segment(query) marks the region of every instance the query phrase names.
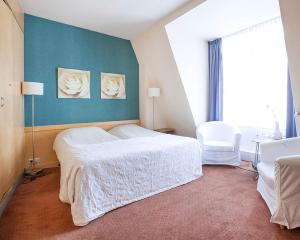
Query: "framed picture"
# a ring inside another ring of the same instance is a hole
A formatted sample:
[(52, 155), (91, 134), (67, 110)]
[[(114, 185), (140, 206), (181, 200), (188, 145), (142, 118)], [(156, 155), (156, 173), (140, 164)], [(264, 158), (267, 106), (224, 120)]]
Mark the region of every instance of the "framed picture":
[(103, 73), (102, 71), (100, 75), (101, 83), (101, 99), (126, 99), (126, 92), (125, 75), (121, 74)]
[(90, 98), (90, 72), (81, 70), (72, 69), (58, 68), (58, 98)]

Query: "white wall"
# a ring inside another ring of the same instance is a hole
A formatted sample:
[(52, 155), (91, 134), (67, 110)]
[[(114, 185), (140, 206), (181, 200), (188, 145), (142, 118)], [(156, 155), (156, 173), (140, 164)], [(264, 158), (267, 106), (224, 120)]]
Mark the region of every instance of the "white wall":
[[(194, 136), (196, 122), (197, 122), (205, 117), (197, 112), (192, 99), (199, 97), (195, 94), (201, 90), (198, 87), (192, 88), (191, 79), (190, 74), (196, 69), (191, 67), (189, 71), (181, 70), (188, 68), (182, 66), (186, 65), (186, 61), (173, 59), (186, 58), (190, 49), (189, 44), (194, 45), (194, 49), (196, 43), (191, 39), (187, 40), (190, 42), (186, 46), (186, 53), (182, 52), (172, 54), (172, 49), (178, 48), (178, 42), (169, 42), (165, 26), (195, 7), (206, 1), (204, 0), (194, 0), (157, 23), (145, 32), (136, 38), (131, 40), (140, 65), (140, 116), (142, 123), (147, 127), (152, 127), (152, 109), (151, 100), (147, 96), (147, 88), (153, 86), (161, 87), (162, 91), (162, 95), (157, 101), (158, 108), (157, 112), (156, 127), (175, 127), (180, 135)], [(296, 109), (300, 113), (300, 68), (297, 66), (300, 61), (300, 28), (298, 27), (300, 20), (300, 0), (280, 0), (280, 4), (283, 24), (284, 26), (286, 43), (292, 80), (293, 93), (295, 101)], [(186, 91), (191, 92), (192, 98), (187, 97)], [(199, 52), (201, 48), (201, 43), (199, 43)], [(176, 54), (183, 56), (178, 58)], [(184, 36), (182, 39), (177, 41), (183, 41)]]
[(300, 60), (300, 29), (299, 25), (300, 21), (300, 0), (280, 0), (280, 4), (282, 20), (285, 34), (285, 38), (290, 70), (293, 92), (294, 100), (296, 111), (300, 113), (300, 66), (299, 68)]
[(186, 26), (190, 22), (184, 20), (184, 16), (179, 19), (174, 21), (166, 26), (167, 33), (172, 50), (187, 98), (192, 114), (195, 126), (207, 121), (208, 117), (208, 46), (207, 40), (201, 39), (192, 32), (186, 31)]
[(181, 79), (172, 51), (165, 28), (166, 25), (175, 19), (201, 3), (205, 0), (193, 0), (183, 7), (177, 10), (153, 26), (145, 32), (136, 38), (132, 40), (132, 44), (140, 65), (140, 118), (143, 125), (150, 128), (152, 127), (152, 104), (151, 100), (147, 95), (147, 87), (161, 87), (161, 97), (157, 101), (156, 127), (174, 127), (178, 134), (188, 136), (195, 136), (195, 124), (192, 112)]

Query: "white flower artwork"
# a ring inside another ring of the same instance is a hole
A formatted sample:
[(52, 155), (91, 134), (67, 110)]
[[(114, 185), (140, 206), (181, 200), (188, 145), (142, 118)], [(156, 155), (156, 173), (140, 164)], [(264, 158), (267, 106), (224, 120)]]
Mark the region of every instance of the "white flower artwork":
[(125, 75), (120, 74), (104, 73), (101, 72), (101, 99), (126, 99), (125, 76)]
[(72, 69), (58, 68), (58, 98), (90, 98), (90, 72), (81, 70)]

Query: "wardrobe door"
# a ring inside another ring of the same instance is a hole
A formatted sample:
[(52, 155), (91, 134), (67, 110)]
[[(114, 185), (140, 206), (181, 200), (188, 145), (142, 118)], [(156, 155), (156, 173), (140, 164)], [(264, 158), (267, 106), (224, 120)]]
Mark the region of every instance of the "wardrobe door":
[(9, 99), (8, 99), (10, 95), (8, 86), (12, 71), (12, 56), (11, 52), (12, 46), (12, 37), (11, 27), (12, 23), (9, 9), (2, 0), (0, 2), (0, 63), (1, 68), (0, 75), (0, 96), (1, 100), (0, 111), (0, 172), (0, 198), (2, 199), (4, 193), (8, 190), (10, 183), (11, 168), (9, 166), (13, 157), (10, 148), (9, 144), (7, 144), (6, 138), (7, 136), (8, 140), (12, 137), (9, 128), (10, 128), (8, 120), (9, 112)]
[(20, 132), (20, 122), (23, 126), (23, 107), (22, 98), (20, 90), (20, 85), (23, 78), (23, 53), (15, 53), (19, 51), (23, 51), (23, 34), (16, 22), (10, 10), (4, 2), (0, 0), (0, 72), (0, 201), (4, 195), (15, 182), (23, 167), (23, 157), (19, 155), (23, 146), (20, 146), (20, 140), (16, 140), (19, 138), (23, 141), (23, 130)]
[(15, 18), (13, 18), (12, 29), (13, 38), (12, 43), (13, 44), (12, 53), (13, 58), (12, 59), (13, 63), (12, 70), (12, 78), (8, 85), (9, 85), (11, 95), (10, 97), (12, 105), (11, 114), (12, 119), (9, 119), (13, 128), (12, 131), (12, 137), (11, 141), (13, 148), (14, 159), (13, 160), (13, 170), (14, 179), (18, 178), (24, 169), (24, 104), (23, 100), (24, 98), (21, 92), (21, 84), (24, 79), (24, 35), (22, 31)]

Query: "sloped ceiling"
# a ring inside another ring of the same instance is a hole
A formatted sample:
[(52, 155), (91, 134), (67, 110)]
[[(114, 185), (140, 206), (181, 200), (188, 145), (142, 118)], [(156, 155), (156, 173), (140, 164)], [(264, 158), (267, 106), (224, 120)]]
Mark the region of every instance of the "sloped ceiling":
[(26, 13), (36, 16), (72, 25), (99, 32), (126, 39), (131, 39), (147, 29), (150, 26), (160, 19), (173, 11), (187, 2), (188, 0), (120, 0), (19, 0), (22, 7)]

